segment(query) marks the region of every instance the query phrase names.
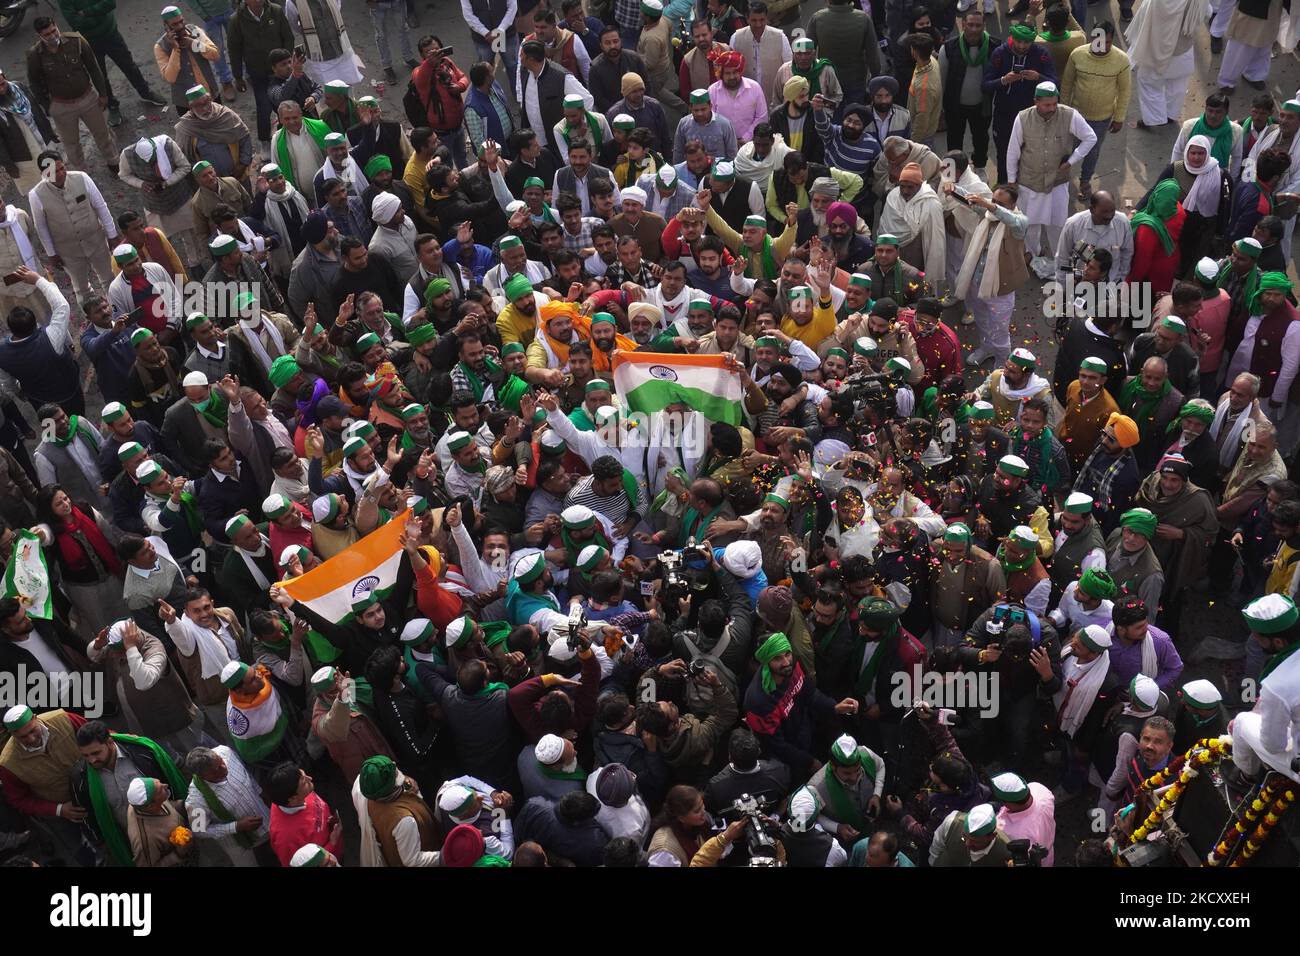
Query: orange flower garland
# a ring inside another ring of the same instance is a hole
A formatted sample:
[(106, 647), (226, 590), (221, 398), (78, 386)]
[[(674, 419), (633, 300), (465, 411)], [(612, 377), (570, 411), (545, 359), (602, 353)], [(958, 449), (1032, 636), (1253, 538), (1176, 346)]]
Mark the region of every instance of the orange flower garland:
[(184, 847), (189, 845), (193, 836), (192, 832), (189, 828), (182, 826), (178, 826), (173, 830), (169, 836), (169, 842), (178, 847)]
[[(1158, 827), (1166, 814), (1174, 808), (1188, 785), (1200, 772), (1200, 768), (1225, 756), (1231, 749), (1230, 738), (1206, 738), (1197, 743), (1184, 755), (1182, 768), (1177, 779), (1162, 796), (1155, 807), (1139, 827), (1135, 829), (1129, 840), (1130, 845), (1139, 843)], [(1141, 790), (1153, 791), (1164, 785), (1172, 774), (1176, 765), (1175, 761), (1168, 767), (1144, 781)]]

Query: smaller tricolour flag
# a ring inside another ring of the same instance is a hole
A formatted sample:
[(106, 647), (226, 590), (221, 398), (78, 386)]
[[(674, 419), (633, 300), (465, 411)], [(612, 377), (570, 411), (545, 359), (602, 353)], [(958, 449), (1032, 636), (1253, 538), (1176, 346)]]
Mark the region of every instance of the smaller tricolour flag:
[(670, 404), (683, 403), (712, 420), (736, 425), (741, 422), (744, 391), (738, 373), (727, 368), (729, 356), (634, 352), (618, 351), (613, 354), (614, 387), (631, 411), (649, 414), (661, 411)]
[(394, 586), (404, 552), (401, 539), (409, 512), (404, 510), (384, 524), (306, 574), (281, 585), (284, 590), (322, 617), (332, 622), (341, 623), (351, 620), (352, 605), (370, 592), (377, 592), (381, 598), (387, 596)]

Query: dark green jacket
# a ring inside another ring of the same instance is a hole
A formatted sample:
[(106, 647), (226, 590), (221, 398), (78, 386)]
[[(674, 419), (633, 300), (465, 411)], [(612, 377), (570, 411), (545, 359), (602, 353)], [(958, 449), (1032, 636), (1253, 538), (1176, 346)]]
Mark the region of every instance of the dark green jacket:
[(257, 20), (241, 2), (227, 25), (227, 50), (233, 75), (238, 79), (247, 74), (253, 76), (265, 76), (271, 74), (270, 53), (274, 49), (294, 50), (295, 41), (282, 4), (264, 3), (261, 21)]
[(72, 30), (79, 32), (89, 40), (105, 38), (117, 31), (116, 15), (116, 0), (58, 0), (59, 8), (67, 20)]

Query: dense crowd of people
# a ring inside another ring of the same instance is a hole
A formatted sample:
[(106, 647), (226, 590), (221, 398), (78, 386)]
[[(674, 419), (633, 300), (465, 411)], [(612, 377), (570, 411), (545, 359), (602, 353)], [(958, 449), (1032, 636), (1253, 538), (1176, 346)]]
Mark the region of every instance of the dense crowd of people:
[[(0, 559), (10, 565), (0, 609), (0, 673), (103, 688), (101, 703), (7, 700), (0, 763), (0, 848), (14, 860), (119, 866), (1108, 866), (1153, 804), (1146, 782), (1200, 741), (1232, 734), (1235, 787), (1288, 768), (1300, 678), (1300, 486), (1288, 476), (1300, 436), (1300, 333), (1288, 271), (1300, 173), (1300, 99), (1235, 95), (1236, 81), (1263, 88), (1273, 37), (1295, 45), (1281, 0), (1120, 2), (1123, 37), (1101, 4), (832, 1), (788, 36), (789, 0), (459, 1), (475, 58), (410, 32), (401, 0), (369, 1), (384, 81), (397, 84), (392, 33), (410, 73), (398, 119), (362, 90), (363, 72), (337, 0), (211, 0), (161, 10), (156, 84), (133, 63), (108, 0), (59, 0), (71, 30), (38, 16), (24, 78), (0, 76), (0, 160), (19, 196), (0, 220), (0, 290), (9, 334), (0, 343)], [(1135, 93), (1143, 129), (1181, 123), (1170, 160), (1133, 210), (1093, 183), (1103, 142), (1122, 128)], [(1230, 649), (1195, 680), (1183, 671), (1190, 623), (1209, 593), (1234, 607)], [(179, 120), (120, 149), (108, 57), (149, 105), (174, 105)], [(1184, 117), (1194, 43), (1208, 28), (1222, 63), (1218, 91)], [(1017, 294), (1043, 300), (1055, 356), (1010, 341)], [(84, 124), (109, 175), (137, 192), (145, 213), (112, 214), (80, 139)], [(349, 573), (382, 542), (387, 577)], [(347, 586), (343, 604), (321, 603), (333, 579)], [(694, 394), (678, 379), (691, 371), (712, 383)], [(251, 122), (230, 105), (252, 88)]]

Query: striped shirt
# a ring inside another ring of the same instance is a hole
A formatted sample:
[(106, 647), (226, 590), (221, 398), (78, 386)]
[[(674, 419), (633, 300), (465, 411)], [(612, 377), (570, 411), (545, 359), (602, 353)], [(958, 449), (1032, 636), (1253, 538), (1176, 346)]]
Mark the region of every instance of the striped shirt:
[(582, 505), (603, 516), (616, 525), (624, 522), (632, 511), (631, 504), (625, 491), (621, 489), (616, 496), (602, 497), (594, 492), (594, 476), (588, 475), (575, 482), (564, 501), (564, 506)]
[(604, 220), (596, 217), (581, 217), (580, 222), (580, 228), (577, 234), (571, 234), (566, 226), (562, 227), (561, 233), (565, 249), (579, 254), (583, 249), (594, 248), (591, 234), (593, 229), (598, 226), (604, 224)]
[[(270, 817), (269, 810), (260, 797), (260, 787), (254, 782), (240, 758), (227, 746), (219, 745), (211, 748), (226, 764), (229, 776), (223, 781), (206, 785), (234, 819), (227, 823), (221, 822), (195, 784), (191, 782), (185, 799), (187, 814), (196, 837), (233, 840), (238, 820), (248, 817), (258, 817), (262, 821), (255, 833), (256, 842), (263, 842), (268, 838)], [(206, 827), (193, 825), (206, 818)]]
[(828, 115), (824, 110), (814, 110), (813, 115), (817, 131), (824, 144), (825, 153), (828, 165), (843, 170), (860, 174), (864, 174), (872, 168), (881, 151), (881, 144), (874, 135), (865, 130), (856, 142), (845, 142), (842, 133), (842, 126), (830, 122)]

